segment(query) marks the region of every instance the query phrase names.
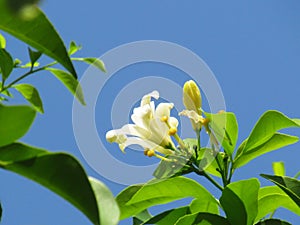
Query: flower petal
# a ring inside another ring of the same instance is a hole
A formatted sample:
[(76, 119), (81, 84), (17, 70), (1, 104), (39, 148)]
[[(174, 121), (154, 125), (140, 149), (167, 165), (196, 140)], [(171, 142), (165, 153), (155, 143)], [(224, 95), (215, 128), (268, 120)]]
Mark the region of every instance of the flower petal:
[(146, 95), (144, 95), (141, 101), (141, 106), (143, 106), (150, 103), (152, 97), (156, 99), (160, 98), (159, 97), (159, 92), (155, 90), (155, 91), (152, 92)]
[(126, 135), (125, 135), (121, 133), (119, 133), (119, 130), (111, 130), (107, 132), (106, 135), (106, 140), (111, 143), (113, 142), (120, 143), (118, 144), (125, 142), (127, 138)]
[(177, 119), (174, 117), (170, 117), (168, 121), (171, 127), (177, 128), (179, 123)]
[(155, 117), (159, 119), (160, 119), (164, 116), (168, 117), (169, 119), (170, 115), (170, 111), (174, 106), (174, 104), (172, 103), (160, 103), (156, 108), (155, 113)]
[(120, 148), (123, 152), (125, 149), (125, 148), (131, 145), (138, 145), (142, 147), (144, 149), (152, 149), (163, 154), (171, 154), (172, 152), (171, 150), (167, 149), (165, 149), (162, 147), (153, 142), (136, 137), (130, 137), (128, 138), (127, 138), (126, 142), (123, 143), (119, 145)]
[(200, 121), (203, 120), (203, 117), (198, 114), (198, 113), (193, 110), (184, 110), (178, 114), (181, 116), (185, 116), (192, 120), (196, 123), (202, 122)]

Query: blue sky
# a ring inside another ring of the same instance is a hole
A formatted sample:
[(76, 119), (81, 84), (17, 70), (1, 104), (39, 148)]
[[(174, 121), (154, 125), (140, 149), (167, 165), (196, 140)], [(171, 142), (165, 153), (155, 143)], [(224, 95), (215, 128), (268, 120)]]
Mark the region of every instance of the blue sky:
[[(272, 109), (280, 110), (290, 117), (300, 117), (299, 97), (300, 69), (299, 61), (300, 57), (300, 2), (296, 0), (284, 1), (277, 0), (229, 1), (202, 1), (192, 0), (187, 2), (165, 1), (93, 1), (85, 2), (74, 0), (71, 5), (68, 1), (52, 1), (44, 0), (42, 7), (67, 44), (73, 39), (82, 45), (83, 49), (78, 55), (98, 57), (114, 47), (134, 41), (145, 40), (162, 40), (176, 43), (189, 49), (201, 57), (214, 73), (221, 86), (226, 102), (227, 110), (235, 112), (239, 122), (239, 143), (248, 135), (256, 121), (265, 110)], [(0, 196), (4, 210), (3, 225), (31, 224), (91, 224), (84, 216), (71, 205), (42, 187), (17, 175), (1, 170), (0, 177), (1, 181)], [(103, 178), (89, 167), (78, 150), (72, 128), (72, 97), (58, 81), (48, 73), (41, 73), (27, 80), (37, 86), (44, 101), (45, 114), (38, 116), (29, 134), (22, 139), (27, 143), (56, 151), (61, 150), (67, 151), (79, 158), (89, 174), (98, 178), (105, 182), (115, 195), (125, 187)], [(262, 157), (243, 167), (235, 175), (234, 179), (246, 179), (262, 173), (272, 173), (272, 161), (285, 161), (288, 175), (293, 176), (300, 170), (298, 160), (300, 143), (294, 145)], [(140, 67), (124, 69), (121, 73), (125, 76), (137, 71), (143, 74), (180, 74), (174, 69), (157, 65), (141, 65)], [(26, 60), (26, 46), (7, 35), (9, 48), (15, 57)], [(284, 210), (279, 210), (277, 216), (296, 224), (300, 222), (298, 217)], [(108, 97), (97, 103), (97, 111), (110, 104), (114, 100)], [(76, 64), (80, 78), (87, 66)], [(198, 180), (215, 193), (212, 187), (203, 180)], [(293, 134), (300, 136), (300, 130), (290, 129)], [(113, 144), (110, 151), (120, 151)], [(261, 179), (263, 185), (271, 184)], [(157, 210), (167, 209), (164, 205)], [(116, 152), (117, 157), (123, 158)], [(121, 224), (129, 224), (128, 221)]]

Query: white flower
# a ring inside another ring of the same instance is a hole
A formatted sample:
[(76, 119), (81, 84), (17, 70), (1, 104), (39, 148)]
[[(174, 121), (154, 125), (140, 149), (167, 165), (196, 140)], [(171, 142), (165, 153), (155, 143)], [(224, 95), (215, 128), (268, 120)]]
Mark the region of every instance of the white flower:
[(111, 130), (106, 133), (106, 137), (107, 141), (112, 142), (118, 143), (121, 150), (124, 151), (125, 148), (131, 145), (139, 145), (146, 149), (150, 149), (159, 152), (163, 154), (172, 154), (174, 151), (170, 150), (175, 148), (174, 144), (169, 134), (168, 134), (170, 127), (177, 128), (178, 124), (178, 120), (174, 117), (170, 117), (170, 110), (175, 106), (171, 103), (160, 103), (155, 109), (155, 105), (151, 98), (159, 99), (159, 94), (156, 90), (142, 97), (140, 107), (134, 109), (131, 118), (134, 124), (126, 124), (120, 129), (115, 130)]

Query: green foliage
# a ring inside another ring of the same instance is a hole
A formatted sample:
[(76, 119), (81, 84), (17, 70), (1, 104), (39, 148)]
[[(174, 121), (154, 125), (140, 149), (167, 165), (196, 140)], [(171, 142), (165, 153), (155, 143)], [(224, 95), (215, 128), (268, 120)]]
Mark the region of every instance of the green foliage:
[(0, 47), (0, 71), (2, 75), (2, 81), (4, 81), (8, 78), (12, 71), (14, 66), (14, 64), (13, 60), (11, 56), (6, 50), (2, 48), (2, 50)]
[(222, 113), (214, 114), (206, 113), (205, 115), (211, 120), (210, 125), (217, 139), (221, 144), (224, 149), (224, 150), (230, 157), (233, 153), (237, 142), (238, 136), (238, 124), (234, 113), (228, 112), (220, 112)]
[(162, 225), (166, 225), (175, 224), (178, 219), (186, 215), (186, 214), (190, 214), (190, 212), (189, 207), (185, 206), (186, 207), (182, 207), (166, 211), (155, 216), (143, 223), (144, 224), (151, 224)]
[(268, 215), (269, 213), (273, 213), (276, 210), (281, 207), (285, 208), (296, 214), (300, 216), (300, 207), (283, 191), (278, 187), (276, 186), (266, 186), (268, 187), (264, 187), (260, 188), (258, 196), (258, 213), (255, 221), (257, 222), (261, 219)]
[(26, 133), (29, 129), (36, 115), (36, 114), (35, 110), (28, 106), (5, 106), (0, 104), (0, 125), (1, 123), (0, 130), (0, 147), (3, 146), (10, 144), (17, 140), (26, 134)]
[(78, 45), (73, 41), (72, 40), (69, 46), (68, 54), (71, 55), (73, 55), (74, 54), (82, 48), (82, 46)]
[[(230, 225), (229, 221), (226, 219), (220, 216), (214, 214), (206, 213), (195, 213), (197, 214), (193, 214), (184, 216), (175, 223), (175, 225), (216, 225), (220, 224), (225, 225)], [(240, 224), (239, 222), (238, 224)]]
[(43, 12), (36, 7), (35, 10), (36, 14), (35, 17), (28, 19), (21, 18), (12, 13), (6, 5), (6, 0), (0, 0), (0, 29), (10, 34), (24, 42), (28, 44), (39, 51), (47, 55), (57, 61), (62, 65), (75, 77), (77, 77), (76, 73), (71, 60), (68, 54), (63, 42), (58, 34)]
[(3, 50), (6, 46), (6, 40), (2, 34), (0, 32), (0, 48), (3, 48)]
[(175, 200), (190, 197), (197, 198), (201, 198), (203, 201), (203, 203), (212, 207), (218, 208), (218, 203), (215, 199), (206, 189), (196, 182), (188, 178), (180, 177), (172, 178), (160, 181), (161, 180), (154, 180), (147, 183), (143, 185), (139, 185), (131, 186), (127, 188), (118, 195), (116, 199), (119, 205), (121, 212), (121, 219), (124, 219), (134, 215), (152, 206), (159, 204), (167, 203)]
[[(95, 67), (99, 69), (103, 72), (106, 72), (106, 69), (104, 64), (101, 60), (97, 58), (93, 58), (89, 57), (90, 58), (71, 58), (73, 59), (71, 60), (84, 62)], [(73, 46), (73, 52), (75, 48)], [(79, 47), (76, 48), (79, 49)]]
[[(100, 217), (100, 220), (99, 224), (105, 225), (106, 224), (114, 225), (118, 224), (120, 212), (117, 204), (111, 192), (103, 183), (96, 179), (95, 178), (89, 177), (89, 181), (92, 187), (97, 203), (98, 209), (98, 213)], [(92, 218), (91, 221), (93, 221)]]
[(248, 180), (238, 181), (230, 184), (227, 186), (225, 188), (220, 199), (220, 202), (225, 212), (227, 217), (231, 224), (248, 225), (252, 225), (256, 217), (258, 210), (258, 200), (259, 183), (257, 179), (250, 179)]
[(26, 100), (28, 100), (36, 110), (37, 112), (44, 113), (43, 104), (39, 94), (36, 88), (29, 84), (18, 84), (13, 86), (16, 90), (22, 94)]
[(31, 68), (34, 67), (35, 64), (40, 57), (41, 57), (42, 53), (38, 51), (34, 51), (30, 48), (28, 48), (30, 60), (31, 62)]
[(272, 164), (274, 175), (281, 176), (285, 176), (285, 169), (284, 162), (273, 162)]
[(257, 157), (267, 153), (295, 143), (299, 140), (299, 138), (295, 136), (288, 135), (279, 133), (275, 133), (272, 137), (265, 142), (259, 146), (252, 149), (248, 151), (244, 151), (239, 157), (235, 159), (234, 164), (234, 168), (238, 168), (246, 164)]
[(254, 225), (293, 225), (289, 223), (288, 222), (277, 219), (269, 219), (262, 221)]
[(280, 133), (278, 131), (285, 128), (296, 127), (300, 126), (300, 119), (291, 119), (286, 116), (278, 111), (270, 110), (263, 114), (256, 124), (250, 135), (241, 145), (238, 149), (236, 157), (234, 161), (234, 167), (236, 168), (240, 167), (244, 165), (253, 159), (259, 156), (268, 152), (276, 150), (283, 147), (294, 143), (298, 141), (298, 137), (288, 135)]
[(47, 68), (47, 70), (48, 70), (65, 85), (70, 92), (78, 99), (81, 104), (85, 105), (84, 97), (83, 94), (82, 89), (78, 81), (68, 73), (62, 70), (57, 69), (53, 68)]
[[(108, 224), (116, 224), (116, 220), (114, 216), (111, 220), (110, 215), (118, 216), (118, 211), (111, 194), (103, 184), (93, 178), (89, 181), (83, 169), (76, 159), (65, 153), (52, 153), (45, 150), (36, 148), (20, 143), (12, 143), (12, 144), (4, 146), (0, 148), (0, 167), (7, 170), (17, 173), (34, 181), (42, 185), (56, 193), (71, 203), (84, 213), (94, 224), (100, 224), (100, 221), (112, 221)], [(101, 199), (102, 202), (97, 203)]]
[(300, 181), (296, 179), (290, 177), (284, 176), (275, 176), (263, 174), (261, 174), (261, 176), (269, 180), (275, 184), (280, 188), (300, 207)]

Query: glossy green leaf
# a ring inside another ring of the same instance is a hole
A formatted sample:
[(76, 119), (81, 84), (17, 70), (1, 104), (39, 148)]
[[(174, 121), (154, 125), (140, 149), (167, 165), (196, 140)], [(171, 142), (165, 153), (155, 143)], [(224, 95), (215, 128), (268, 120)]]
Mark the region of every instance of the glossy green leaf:
[(231, 224), (248, 225), (252, 225), (256, 217), (258, 210), (258, 199), (259, 183), (257, 179), (250, 179), (231, 183), (225, 187), (221, 197), (220, 202), (225, 212), (227, 217)]
[(243, 153), (251, 150), (263, 144), (273, 137), (276, 132), (280, 130), (285, 128), (296, 127), (300, 127), (300, 120), (298, 119), (291, 119), (286, 116), (280, 112), (274, 110), (270, 110), (270, 111), (265, 112), (258, 121), (252, 131), (243, 148), (238, 153), (238, 155), (243, 154)]
[(275, 176), (263, 174), (260, 175), (263, 177), (269, 180), (275, 184), (285, 192), (300, 208), (300, 181), (294, 178), (289, 177), (285, 176)]
[(0, 147), (6, 145), (7, 145), (17, 140), (26, 134), (35, 118), (36, 112), (34, 109), (28, 106), (5, 106), (0, 104), (0, 125), (1, 123), (0, 130)]
[(8, 78), (12, 71), (14, 66), (14, 62), (10, 54), (4, 49), (0, 48), (0, 71), (4, 80), (6, 80)]
[[(80, 210), (95, 224), (100, 224), (99, 211), (98, 212), (97, 200), (108, 194), (106, 189), (96, 181), (92, 180), (92, 187), (85, 172), (82, 167), (76, 159), (70, 155), (65, 153), (53, 153), (20, 143), (14, 143), (0, 148), (0, 167), (7, 170), (11, 171), (28, 178), (44, 186), (62, 197), (71, 203)], [(111, 195), (104, 198), (99, 210), (103, 210), (103, 204), (105, 203), (110, 209), (116, 209), (111, 202)], [(110, 212), (110, 214), (105, 216), (115, 215), (116, 212)], [(94, 190), (97, 193), (95, 198)], [(105, 209), (104, 213), (107, 213), (107, 209)]]
[(279, 133), (275, 133), (273, 136), (261, 145), (253, 149), (247, 151), (234, 160), (234, 168), (238, 168), (246, 164), (250, 161), (262, 155), (275, 150), (282, 148), (282, 147), (296, 143), (299, 139), (298, 137)]
[(108, 224), (113, 225), (117, 225), (119, 221), (119, 217), (120, 213), (118, 206), (113, 195), (109, 189), (101, 182), (95, 178), (89, 177), (89, 181), (91, 185), (96, 198), (99, 213), (100, 217), (100, 224), (104, 224), (102, 225)]
[[(217, 171), (218, 165), (215, 159), (215, 154), (213, 150), (209, 148), (203, 147), (205, 148), (201, 148), (200, 151), (197, 151), (198, 155), (197, 162), (200, 169), (215, 176), (221, 177), (220, 173)], [(196, 150), (194, 149), (197, 149), (197, 139), (188, 138), (183, 140), (188, 149), (192, 152)]]
[(84, 62), (91, 65), (99, 69), (104, 72), (106, 72), (105, 63), (104, 65), (103, 61), (97, 58), (93, 58), (89, 57), (91, 58), (71, 58), (73, 59), (71, 60)]
[(47, 70), (48, 70), (60, 80), (64, 85), (78, 100), (82, 105), (85, 105), (85, 102), (83, 92), (79, 82), (70, 74), (62, 70), (53, 68), (47, 68)]
[(69, 55), (73, 55), (74, 54), (82, 48), (83, 47), (79, 45), (75, 45), (77, 44), (73, 41), (71, 41), (68, 52)]
[(30, 56), (31, 66), (33, 67), (39, 58), (41, 57), (42, 53), (39, 51), (34, 51), (30, 48), (28, 48), (29, 56)]
[(266, 219), (268, 220), (261, 221), (254, 225), (293, 225), (289, 223), (288, 222), (277, 219)]
[(145, 221), (147, 221), (152, 218), (152, 216), (147, 209), (145, 210), (144, 210), (133, 217), (133, 225), (139, 225), (144, 224)]
[[(218, 168), (219, 168), (214, 151), (210, 148), (201, 148), (201, 154), (200, 158), (199, 167), (200, 168), (206, 172), (215, 176), (220, 177), (221, 177), (221, 175), (219, 171), (218, 173)], [(220, 153), (219, 155), (217, 154), (221, 163), (222, 165), (222, 160), (220, 160)]]
[(285, 176), (285, 169), (284, 162), (273, 162), (272, 164), (274, 175), (281, 176)]
[(36, 15), (30, 19), (26, 19), (19, 17), (10, 11), (6, 5), (6, 0), (0, 0), (0, 29), (10, 34), (24, 42), (28, 44), (39, 51), (47, 55), (57, 61), (62, 65), (75, 77), (77, 77), (75, 70), (62, 40), (53, 26), (41, 10), (34, 6), (35, 13)]
[(260, 188), (258, 196), (258, 213), (255, 221), (258, 222), (258, 221), (276, 210), (281, 207), (285, 208), (296, 214), (300, 216), (300, 207), (283, 191), (278, 187), (276, 186), (270, 186), (266, 187)]
[(177, 177), (168, 179), (159, 181), (160, 180), (154, 180), (150, 182), (143, 185), (139, 185), (131, 186), (126, 189), (120, 193), (117, 197), (117, 201), (119, 205), (121, 212), (121, 220), (136, 214), (154, 205), (166, 203), (179, 199), (191, 197), (196, 198), (200, 198), (209, 205), (215, 203), (215, 207), (218, 208), (218, 203), (214, 197), (202, 186), (193, 180), (183, 177)]
[(189, 207), (185, 206), (186, 207), (182, 207), (174, 209), (169, 210), (159, 214), (150, 219), (143, 223), (144, 224), (151, 224), (162, 225), (166, 225), (175, 224), (178, 219), (186, 215), (186, 214), (190, 214)]
[(238, 136), (238, 124), (234, 113), (228, 112), (221, 112), (223, 113), (214, 114), (206, 113), (205, 115), (209, 118), (211, 122), (209, 123), (211, 128), (213, 131), (217, 139), (221, 144), (224, 149), (224, 150), (228, 155), (232, 155), (234, 151), (237, 142)]
[(159, 164), (155, 171), (154, 170), (153, 176), (157, 178), (158, 179), (162, 179), (179, 176), (190, 173), (194, 170), (187, 164), (188, 160), (186, 158), (178, 156), (168, 156), (168, 159), (173, 160), (175, 160), (171, 162), (162, 160)]
[[(208, 213), (195, 213), (197, 214), (193, 214), (184, 216), (178, 220), (175, 224), (176, 225), (230, 225), (229, 221), (227, 219), (217, 215)], [(242, 224), (238, 223), (236, 223), (240, 225)]]
[(195, 213), (204, 212), (215, 214), (219, 214), (219, 208), (217, 207), (216, 206), (215, 202), (207, 202), (207, 201), (200, 198), (198, 199), (193, 199), (193, 200), (190, 204), (190, 209), (191, 213)]
[(3, 50), (6, 46), (6, 40), (2, 34), (0, 32), (0, 48), (3, 48)]
[(37, 111), (41, 113), (44, 113), (43, 104), (39, 94), (36, 88), (33, 86), (29, 84), (18, 84), (13, 86), (16, 90), (22, 94), (26, 100), (28, 100)]

